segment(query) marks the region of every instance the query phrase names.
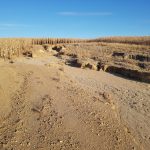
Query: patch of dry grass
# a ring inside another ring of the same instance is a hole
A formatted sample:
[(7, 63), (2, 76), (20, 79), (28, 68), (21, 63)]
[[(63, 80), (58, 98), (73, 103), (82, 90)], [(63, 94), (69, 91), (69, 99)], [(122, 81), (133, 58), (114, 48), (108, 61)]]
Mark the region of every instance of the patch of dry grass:
[(68, 55), (86, 57), (96, 57), (105, 55), (109, 56), (112, 52), (118, 50), (116, 51), (139, 52), (145, 54), (150, 54), (150, 36), (146, 37), (113, 37), (94, 39), (89, 40), (87, 39), (69, 39), (61, 38), (32, 38), (34, 39), (26, 38), (1, 38), (0, 41), (0, 58), (8, 59), (12, 59), (14, 56), (18, 57), (23, 53), (27, 51), (31, 50), (34, 45), (43, 45), (44, 48), (44, 46), (62, 44), (66, 47)]
[(91, 40), (88, 41), (91, 42), (100, 42), (115, 43), (122, 43), (129, 44), (144, 45), (150, 45), (150, 36), (146, 36), (136, 37), (137, 36), (131, 37), (127, 37), (120, 36), (116, 37), (113, 37), (99, 38)]
[(15, 39), (11, 38), (13, 39), (9, 38), (11, 39), (3, 38), (5, 39), (0, 39), (0, 57), (6, 59), (12, 59), (14, 55), (15, 56), (19, 57), (23, 52), (24, 52), (29, 49), (30, 49), (30, 48), (32, 45), (32, 40), (30, 39)]

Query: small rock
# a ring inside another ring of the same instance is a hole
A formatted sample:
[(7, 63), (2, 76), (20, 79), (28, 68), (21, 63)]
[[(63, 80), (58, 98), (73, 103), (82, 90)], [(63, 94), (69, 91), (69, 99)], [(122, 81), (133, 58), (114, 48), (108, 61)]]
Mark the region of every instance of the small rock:
[(43, 110), (43, 106), (39, 105), (35, 105), (30, 109), (34, 112), (38, 112), (39, 113)]
[(15, 62), (12, 60), (10, 60), (9, 63), (13, 64)]
[(105, 92), (103, 94), (104, 99), (108, 99), (107, 100), (111, 98), (110, 94)]
[(60, 143), (63, 143), (63, 141), (60, 141)]

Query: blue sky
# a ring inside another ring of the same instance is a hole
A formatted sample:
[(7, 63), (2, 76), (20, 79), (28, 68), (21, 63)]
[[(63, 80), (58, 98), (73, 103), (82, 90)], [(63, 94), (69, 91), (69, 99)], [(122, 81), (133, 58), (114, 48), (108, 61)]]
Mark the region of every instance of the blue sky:
[(91, 38), (107, 36), (119, 36), (117, 35), (126, 36), (133, 36), (150, 35), (150, 0), (0, 0), (0, 37), (47, 37), (86, 38)]

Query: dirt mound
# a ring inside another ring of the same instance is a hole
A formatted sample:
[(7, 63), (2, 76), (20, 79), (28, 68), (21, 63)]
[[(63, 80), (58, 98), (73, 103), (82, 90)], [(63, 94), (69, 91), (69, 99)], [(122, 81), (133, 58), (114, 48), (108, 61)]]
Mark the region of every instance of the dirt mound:
[(71, 66), (80, 68), (85, 69), (97, 70), (97, 62), (93, 61), (92, 59), (84, 58), (71, 58), (67, 60), (66, 63), (67, 64)]

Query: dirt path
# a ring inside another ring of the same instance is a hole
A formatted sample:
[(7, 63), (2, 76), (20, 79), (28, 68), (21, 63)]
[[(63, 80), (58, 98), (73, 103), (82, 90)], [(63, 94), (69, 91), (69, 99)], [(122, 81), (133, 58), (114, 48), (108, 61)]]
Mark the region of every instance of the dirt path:
[[(1, 86), (5, 92), (7, 88), (6, 84), (3, 88), (4, 79), (8, 81), (5, 83), (9, 84), (9, 80), (12, 84), (6, 99), (2, 104), (9, 105), (9, 107), (4, 109), (7, 114), (0, 113), (0, 149), (5, 150), (38, 150), (61, 150), (74, 150), (85, 150), (114, 149), (118, 150), (139, 149), (149, 149), (149, 114), (149, 85), (120, 78), (106, 73), (79, 69), (63, 65), (57, 58), (51, 57), (51, 59), (32, 59), (30, 60), (22, 59), (13, 64), (3, 63), (0, 66), (2, 68), (8, 68), (11, 77), (12, 72), (16, 73), (10, 80), (7, 76), (0, 81), (0, 88)], [(6, 72), (1, 68), (0, 73), (1, 75)], [(4, 97), (0, 94), (0, 101)], [(144, 100), (141, 102), (141, 97)], [(140, 107), (141, 103), (143, 107)], [(143, 123), (137, 121), (139, 120)]]

